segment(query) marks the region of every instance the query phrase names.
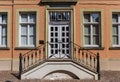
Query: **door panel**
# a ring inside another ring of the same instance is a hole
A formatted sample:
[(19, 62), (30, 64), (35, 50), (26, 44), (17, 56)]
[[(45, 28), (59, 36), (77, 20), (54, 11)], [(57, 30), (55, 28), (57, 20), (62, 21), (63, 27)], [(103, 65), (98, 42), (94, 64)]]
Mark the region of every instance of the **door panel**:
[(70, 48), (69, 44), (70, 40), (70, 29), (69, 25), (50, 25), (49, 28), (49, 43), (50, 41), (49, 50), (49, 55), (48, 56), (52, 58), (66, 58), (70, 57)]

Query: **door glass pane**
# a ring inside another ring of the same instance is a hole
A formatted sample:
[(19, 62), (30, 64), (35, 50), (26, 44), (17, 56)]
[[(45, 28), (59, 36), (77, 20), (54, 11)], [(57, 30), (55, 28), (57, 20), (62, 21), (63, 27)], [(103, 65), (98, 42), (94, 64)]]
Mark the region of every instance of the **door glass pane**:
[(51, 42), (54, 42), (53, 38), (51, 38)]
[(59, 39), (55, 38), (55, 42), (58, 42), (58, 40)]
[(62, 38), (62, 42), (65, 42), (65, 38)]
[(67, 37), (66, 42), (69, 42), (69, 38), (68, 39)]
[(53, 35), (55, 34), (51, 33), (51, 37), (55, 36)]
[(66, 31), (69, 31), (69, 27), (66, 27)]
[(69, 50), (65, 51), (68, 53), (66, 54), (69, 54)]
[(52, 47), (50, 48), (54, 48), (54, 44), (49, 45)]
[(65, 31), (65, 27), (62, 27), (62, 31)]
[(66, 48), (69, 48), (71, 46), (68, 44), (66, 44)]
[(55, 33), (56, 38), (58, 35), (58, 33)]
[(62, 33), (62, 37), (66, 36), (65, 35), (65, 33)]
[(65, 50), (62, 50), (62, 54), (65, 54)]
[(65, 48), (65, 44), (62, 44), (62, 48)]
[(65, 33), (67, 34), (65, 35), (69, 37), (69, 33)]
[(58, 50), (55, 50), (55, 54), (59, 53), (58, 52)]
[(55, 27), (55, 31), (58, 31), (58, 27)]
[(51, 50), (51, 54), (54, 54), (54, 50), (52, 48)]
[(58, 48), (58, 44), (55, 44), (55, 48)]
[(55, 30), (53, 29), (55, 28), (51, 27), (51, 31)]

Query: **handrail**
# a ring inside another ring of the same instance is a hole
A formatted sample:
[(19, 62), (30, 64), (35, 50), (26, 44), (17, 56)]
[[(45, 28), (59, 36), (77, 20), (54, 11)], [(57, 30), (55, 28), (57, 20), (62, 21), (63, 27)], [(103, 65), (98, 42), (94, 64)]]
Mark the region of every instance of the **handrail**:
[[(37, 50), (41, 47), (45, 45), (45, 44), (49, 42), (45, 42), (45, 43), (35, 48), (37, 49)], [(23, 56), (31, 52), (32, 51), (34, 50), (31, 50), (23, 54)]]
[(92, 54), (96, 55), (96, 54), (88, 50), (83, 48), (77, 44), (71, 41), (70, 43), (72, 43), (77, 46), (82, 50), (86, 50)]

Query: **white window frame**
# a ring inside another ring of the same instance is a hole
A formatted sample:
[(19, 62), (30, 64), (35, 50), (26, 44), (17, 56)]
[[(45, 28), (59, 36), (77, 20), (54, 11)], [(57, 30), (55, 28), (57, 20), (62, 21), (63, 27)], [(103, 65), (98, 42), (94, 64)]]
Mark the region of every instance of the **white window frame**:
[[(117, 20), (118, 18), (118, 22), (113, 22), (112, 20), (112, 27), (113, 29), (113, 25), (117, 25), (118, 31), (118, 35), (117, 33), (118, 39), (118, 44), (113, 44), (113, 42), (112, 42), (112, 46), (115, 47), (120, 47), (120, 13), (111, 13), (113, 14), (111, 15), (116, 14), (118, 15)], [(112, 39), (113, 41), (113, 38), (114, 34), (112, 32)], [(113, 17), (112, 18), (113, 20)]]
[[(29, 31), (30, 33), (29, 28), (30, 30), (30, 25), (34, 25), (35, 27), (34, 26), (34, 31), (37, 31), (36, 30), (36, 19), (35, 17), (35, 22), (30, 22), (29, 18), (30, 20), (30, 14), (35, 14), (36, 17), (36, 13), (34, 12), (35, 13), (31, 12), (27, 12), (27, 13), (22, 12), (20, 13), (19, 14), (20, 21), (19, 24), (19, 28), (20, 26), (19, 31), (19, 40), (20, 38), (19, 42), (19, 46), (22, 47), (35, 47), (36, 45), (36, 33), (34, 32), (34, 35), (30, 35)], [(26, 25), (27, 27), (27, 32), (28, 32), (26, 36), (27, 36), (27, 44), (26, 45), (22, 45), (21, 40), (22, 35), (21, 37), (22, 33), (21, 35), (21, 25)], [(21, 18), (21, 14), (27, 14), (27, 20), (29, 21), (25, 22), (22, 22)], [(33, 39), (34, 43), (33, 45), (30, 45), (30, 41), (28, 40), (30, 40), (30, 36), (34, 36), (34, 41)]]
[[(85, 35), (84, 30), (83, 28), (84, 40), (83, 38), (84, 42), (84, 47), (100, 47), (100, 40), (101, 42), (100, 37), (100, 31), (101, 33), (100, 29), (101, 27), (100, 26), (101, 22), (100, 24), (101, 20), (100, 18), (99, 21), (100, 22), (94, 22), (92, 16), (92, 14), (97, 13), (99, 14), (99, 19), (101, 16), (102, 15), (98, 12), (85, 12), (84, 11), (83, 16), (86, 14), (89, 14), (90, 16), (90, 22), (85, 22), (84, 16), (83, 19), (84, 23), (83, 21), (84, 25), (84, 29), (85, 27), (85, 25), (90, 25), (90, 35), (89, 33), (90, 37), (90, 44), (85, 44)], [(93, 42), (93, 34), (94, 36), (93, 31), (93, 25), (98, 25), (98, 27), (97, 27), (99, 30), (99, 34), (97, 35), (99, 39), (99, 41), (98, 45), (94, 45)]]
[[(7, 47), (7, 18), (6, 19), (6, 23), (3, 23), (2, 20), (3, 19), (2, 16), (4, 14), (7, 16), (7, 13), (1, 13), (0, 14), (0, 47)], [(6, 27), (5, 31), (6, 29), (6, 34), (4, 35), (2, 34), (2, 30), (4, 24), (6, 26), (5, 29)], [(6, 44), (4, 46), (2, 43), (2, 37), (5, 37), (6, 39)]]

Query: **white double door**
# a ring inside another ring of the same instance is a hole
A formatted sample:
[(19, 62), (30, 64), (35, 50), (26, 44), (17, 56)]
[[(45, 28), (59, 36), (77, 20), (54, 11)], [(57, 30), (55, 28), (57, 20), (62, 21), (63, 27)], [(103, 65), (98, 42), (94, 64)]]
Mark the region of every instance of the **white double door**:
[(70, 26), (68, 25), (49, 25), (49, 52), (48, 56), (51, 58), (67, 58), (71, 57), (70, 52), (71, 54), (70, 50), (71, 46), (70, 48)]

